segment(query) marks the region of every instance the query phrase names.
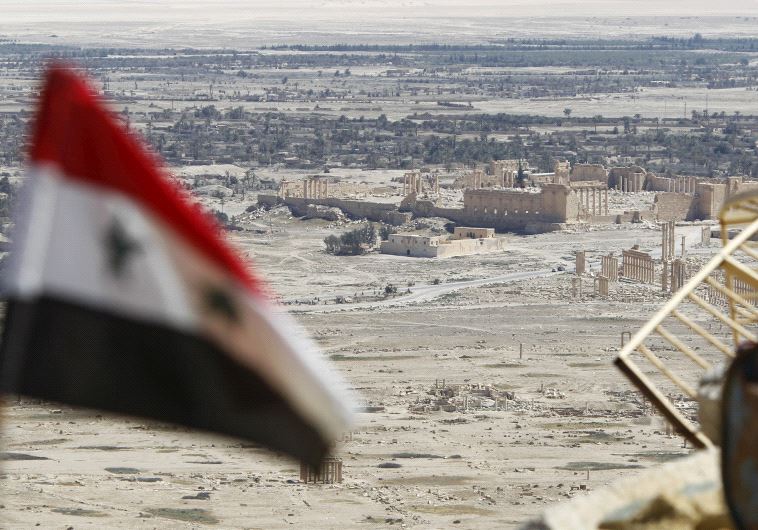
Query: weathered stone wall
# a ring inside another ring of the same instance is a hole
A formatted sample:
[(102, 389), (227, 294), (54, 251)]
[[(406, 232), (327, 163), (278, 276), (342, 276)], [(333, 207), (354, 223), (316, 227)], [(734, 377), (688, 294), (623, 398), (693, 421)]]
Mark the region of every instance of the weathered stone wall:
[(505, 249), (505, 240), (501, 238), (459, 239), (446, 239), (442, 237), (425, 237), (413, 235), (392, 234), (388, 241), (382, 241), (380, 249), (382, 253), (395, 255), (415, 257), (440, 258), (480, 254), (501, 251)]
[(437, 248), (438, 250), (437, 257), (451, 257), (496, 252), (505, 250), (505, 242), (503, 238), (486, 238), (482, 239), (471, 239), (451, 240), (440, 244)]
[(647, 174), (646, 170), (639, 166), (631, 166), (627, 167), (615, 167), (610, 169), (607, 182), (609, 188), (615, 188), (624, 191), (641, 191), (644, 187)]
[(658, 221), (679, 221), (692, 219), (697, 215), (698, 203), (698, 199), (692, 195), (683, 193), (663, 192), (656, 194), (654, 199), (653, 210)]
[(696, 198), (696, 207), (691, 218), (694, 219), (713, 219), (717, 218), (724, 201), (727, 195), (727, 189), (726, 184), (720, 183), (700, 183), (697, 187)]
[(410, 221), (411, 214), (397, 211), (396, 205), (389, 203), (380, 203), (364, 201), (329, 198), (318, 199), (312, 198), (307, 199), (296, 197), (288, 197), (283, 199), (272, 195), (258, 195), (258, 204), (273, 206), (280, 203), (288, 206), (295, 216), (308, 216), (308, 205), (319, 205), (338, 208), (350, 217), (360, 219), (364, 218), (371, 221), (400, 225)]
[(495, 237), (494, 229), (482, 227), (474, 227), (456, 226), (451, 237), (453, 239), (471, 239), (490, 238)]
[(560, 224), (578, 220), (580, 209), (577, 196), (567, 185), (546, 184), (539, 193), (526, 192), (518, 190), (466, 190), (464, 194), (464, 208), (439, 208), (430, 201), (415, 201), (412, 212), (418, 216), (434, 216), (445, 217), (458, 224), (462, 225), (494, 228), (499, 231), (512, 231), (536, 233), (558, 229)]
[(594, 180), (599, 181), (607, 185), (609, 173), (607, 169), (602, 164), (577, 164), (572, 168), (570, 179), (572, 181), (592, 181)]
[(257, 197), (257, 201), (259, 205), (269, 207), (273, 207), (282, 202), (282, 201), (277, 195), (267, 194), (259, 194)]
[(283, 202), (297, 215), (305, 215), (308, 204), (319, 204), (325, 206), (336, 207), (342, 210), (348, 215), (355, 218), (365, 218), (370, 220), (379, 221), (384, 220), (385, 214), (388, 212), (396, 211), (396, 205), (389, 203), (380, 203), (364, 201), (329, 198), (316, 199), (286, 198)]
[(734, 194), (753, 191), (758, 191), (758, 182), (754, 181), (744, 182), (741, 177), (728, 177), (726, 182), (704, 182), (698, 183), (696, 190), (697, 202), (697, 206), (692, 219), (716, 219), (725, 201)]
[(417, 257), (437, 257), (438, 253), (437, 249), (441, 239), (440, 237), (425, 237), (412, 234), (391, 234), (388, 240), (381, 243), (380, 250), (382, 253), (387, 254)]
[(537, 193), (513, 189), (466, 190), (464, 194), (464, 208), (448, 208), (438, 207), (430, 200), (417, 200), (409, 195), (403, 203), (400, 212), (394, 204), (338, 199), (333, 198), (309, 199), (290, 197), (284, 199), (266, 195), (259, 196), (259, 203), (271, 205), (282, 203), (290, 207), (295, 215), (307, 215), (307, 204), (315, 204), (339, 208), (349, 216), (399, 225), (408, 222), (412, 215), (420, 217), (444, 217), (459, 225), (492, 228), (498, 231), (510, 231), (530, 233), (541, 233), (560, 229), (563, 224), (576, 222), (580, 219), (581, 209), (578, 196), (569, 186), (558, 184), (547, 184)]

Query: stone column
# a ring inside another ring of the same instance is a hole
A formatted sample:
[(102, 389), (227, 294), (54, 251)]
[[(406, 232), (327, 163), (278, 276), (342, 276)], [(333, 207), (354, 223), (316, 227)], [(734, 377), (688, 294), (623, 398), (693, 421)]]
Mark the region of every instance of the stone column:
[(608, 296), (609, 292), (609, 283), (608, 278), (599, 275), (598, 280), (598, 291), (601, 296)]
[(593, 188), (592, 191), (592, 210), (593, 216), (597, 215), (596, 204), (596, 196), (597, 190)]
[(576, 251), (576, 275), (580, 275), (584, 273), (586, 269), (586, 264), (585, 251)]
[(605, 211), (605, 215), (608, 216), (609, 214), (608, 192), (608, 191), (607, 187), (604, 191)]
[(704, 227), (702, 227), (701, 236), (701, 244), (706, 247), (710, 246), (711, 232), (711, 228), (708, 226)]

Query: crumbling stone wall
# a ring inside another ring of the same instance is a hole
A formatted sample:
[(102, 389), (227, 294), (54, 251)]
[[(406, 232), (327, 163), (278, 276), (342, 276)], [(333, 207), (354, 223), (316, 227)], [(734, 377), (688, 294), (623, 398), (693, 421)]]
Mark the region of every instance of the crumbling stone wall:
[(720, 183), (701, 183), (697, 185), (696, 198), (696, 206), (691, 219), (713, 219), (717, 218), (724, 201), (727, 196), (727, 188), (726, 184)]
[(271, 207), (281, 203), (288, 206), (295, 216), (305, 216), (309, 214), (308, 205), (317, 205), (338, 208), (350, 217), (378, 222), (383, 222), (395, 225), (401, 225), (411, 220), (411, 213), (399, 212), (394, 204), (332, 198), (314, 199), (310, 198), (288, 197), (283, 199), (274, 195), (259, 194), (257, 203)]
[(692, 195), (683, 193), (664, 192), (656, 194), (654, 199), (653, 210), (658, 221), (680, 221), (693, 219), (697, 216), (698, 204), (698, 199)]
[(442, 236), (421, 236), (413, 234), (391, 234), (388, 240), (381, 243), (381, 253), (414, 257), (437, 257), (442, 258), (477, 254), (501, 251), (505, 249), (505, 239), (493, 237), (472, 239), (468, 238), (460, 239), (448, 239)]
[(628, 167), (615, 167), (610, 169), (608, 179), (608, 187), (630, 192), (643, 191), (647, 175), (647, 171), (643, 168), (639, 166), (630, 166)]
[(570, 173), (571, 167), (569, 161), (557, 161), (554, 166), (554, 172), (553, 183), (559, 184), (563, 184), (568, 185), (570, 181)]
[(572, 181), (599, 181), (606, 185), (608, 184), (609, 171), (602, 164), (575, 164), (571, 172), (570, 179)]
[(674, 192), (681, 193), (686, 193), (695, 194), (697, 186), (697, 177), (691, 176), (663, 177), (648, 173), (645, 188), (650, 191)]

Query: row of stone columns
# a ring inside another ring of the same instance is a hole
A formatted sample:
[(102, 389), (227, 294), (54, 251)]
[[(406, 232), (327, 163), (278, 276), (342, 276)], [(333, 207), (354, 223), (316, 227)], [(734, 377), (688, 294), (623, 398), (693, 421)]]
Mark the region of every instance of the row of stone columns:
[(634, 173), (630, 175), (619, 175), (617, 183), (617, 190), (625, 192), (638, 192), (643, 191), (644, 181), (644, 174), (638, 174)]
[(516, 182), (517, 172), (508, 170), (503, 170), (502, 179), (502, 184), (501, 184), (503, 188), (511, 188), (515, 187)]
[(471, 183), (471, 188), (478, 189), (483, 187), (483, 179), (484, 173), (480, 170), (473, 170), (470, 175)]
[(311, 467), (309, 464), (301, 463), (300, 468), (300, 481), (304, 483), (318, 483), (331, 484), (343, 482), (343, 462), (341, 458), (335, 457), (325, 457), (317, 468)]
[(606, 256), (601, 256), (601, 275), (607, 278), (610, 282), (614, 282), (618, 281), (618, 269), (619, 263), (618, 258), (611, 255)]
[(327, 198), (329, 193), (328, 180), (316, 177), (306, 177), (303, 181), (303, 198)]
[(601, 275), (595, 277), (594, 282), (594, 287), (595, 293), (601, 296), (609, 296), (609, 278)]
[[(419, 196), (424, 190), (424, 176), (417, 172), (409, 172), (404, 175), (403, 184), (403, 196), (407, 195), (411, 193), (415, 193)], [(430, 176), (433, 179), (432, 188), (433, 193), (439, 194), (439, 176), (435, 173)], [(481, 185), (481, 179), (480, 182), (480, 187)]]
[(681, 177), (670, 178), (667, 187), (667, 191), (671, 192), (686, 193), (692, 194), (696, 193), (697, 181), (696, 177), (688, 176), (679, 176)]
[(592, 188), (580, 188), (582, 187), (576, 189), (579, 196), (580, 203), (585, 205), (586, 210), (593, 216), (600, 215), (609, 215), (608, 196), (608, 189)]
[(625, 277), (638, 280), (647, 283), (655, 283), (655, 269), (654, 262), (651, 256), (642, 252), (634, 250), (624, 250), (622, 255), (623, 263), (623, 273)]

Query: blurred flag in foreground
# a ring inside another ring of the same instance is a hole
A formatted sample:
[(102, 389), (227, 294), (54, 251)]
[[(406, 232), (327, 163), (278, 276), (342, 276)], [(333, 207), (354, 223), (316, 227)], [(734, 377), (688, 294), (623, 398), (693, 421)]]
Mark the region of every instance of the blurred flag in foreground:
[(46, 76), (32, 138), (27, 202), (18, 222), (10, 270), (2, 280), (8, 306), (0, 358), (0, 387), (2, 391), (153, 418), (246, 438), (315, 464), (347, 426), (350, 414), (346, 399), (341, 394), (342, 382), (328, 371), (309, 341), (302, 337), (298, 326), (287, 314), (276, 314), (263, 293), (263, 285), (223, 240), (213, 222), (180, 195), (175, 186), (161, 174), (154, 159), (113, 118), (85, 81), (68, 69), (53, 66)]

